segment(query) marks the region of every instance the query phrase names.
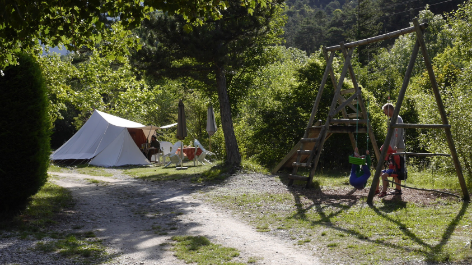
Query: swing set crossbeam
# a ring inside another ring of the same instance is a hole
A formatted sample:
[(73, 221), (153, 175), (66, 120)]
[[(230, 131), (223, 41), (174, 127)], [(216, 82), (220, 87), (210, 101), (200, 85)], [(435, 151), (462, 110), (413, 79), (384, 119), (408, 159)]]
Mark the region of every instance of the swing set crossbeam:
[[(414, 27), (410, 27), (395, 31), (384, 34), (369, 38), (357, 41), (344, 44), (345, 48), (352, 48), (384, 40), (397, 37), (403, 35), (417, 31), (415, 30), (417, 29), (413, 26)], [(327, 51), (335, 51), (340, 50), (342, 49), (341, 45), (334, 45), (336, 46), (331, 46), (326, 48)], [(422, 31), (423, 30), (427, 27), (427, 23), (423, 23), (419, 25)]]
[(397, 155), (417, 156), (427, 157), (430, 156), (443, 156), (448, 157), (452, 156), (450, 154), (440, 153), (422, 153), (404, 152), (400, 152), (398, 153), (394, 153)]
[(391, 126), (394, 128), (417, 128), (434, 129), (440, 129), (451, 128), (451, 125), (449, 124), (412, 124), (400, 123), (402, 124), (396, 124)]

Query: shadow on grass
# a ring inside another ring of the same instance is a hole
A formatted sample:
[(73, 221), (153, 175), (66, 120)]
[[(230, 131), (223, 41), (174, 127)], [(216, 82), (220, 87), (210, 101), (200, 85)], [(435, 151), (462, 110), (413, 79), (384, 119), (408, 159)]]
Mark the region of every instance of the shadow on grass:
[[(446, 262), (451, 260), (451, 254), (447, 251), (445, 246), (450, 241), (460, 222), (466, 214), (469, 203), (463, 202), (461, 208), (443, 231), (439, 241), (435, 244), (428, 242), (420, 236), (411, 231), (407, 228), (407, 224), (400, 219), (391, 216), (390, 214), (398, 211), (407, 209), (408, 203), (397, 198), (390, 200), (383, 200), (383, 206), (379, 207), (369, 206), (376, 214), (390, 223), (393, 223), (403, 235), (421, 247), (421, 249), (415, 249), (408, 245), (403, 245), (393, 242), (388, 242), (381, 239), (375, 240), (371, 239), (368, 235), (354, 229), (344, 228), (332, 220), (336, 217), (349, 211), (352, 207), (361, 202), (365, 202), (365, 198), (354, 194), (357, 190), (354, 188), (345, 194), (344, 189), (332, 190), (328, 188), (325, 192), (318, 181), (314, 181), (312, 186), (309, 190), (304, 188), (306, 182), (302, 181), (288, 188), (293, 197), (296, 208), (296, 212), (287, 218), (293, 219), (297, 219), (310, 222), (307, 212), (313, 210), (320, 216), (319, 220), (311, 221), (312, 226), (318, 225), (339, 231), (356, 237), (364, 241), (383, 245), (390, 248), (408, 252), (413, 251), (424, 257), (427, 262)], [(308, 199), (311, 203), (309, 206), (303, 204), (302, 198)], [(283, 183), (288, 184), (288, 178), (282, 177), (281, 179)], [(342, 176), (338, 175), (333, 178), (339, 178)], [(329, 207), (329, 213), (325, 210)], [(467, 260), (471, 257), (465, 257)]]
[[(406, 225), (400, 221), (392, 218), (385, 213), (386, 211), (382, 210), (374, 206), (368, 206), (380, 216), (389, 221), (398, 225), (400, 231), (406, 236), (412, 240), (419, 245), (423, 246), (425, 249), (418, 252), (423, 254), (427, 261), (436, 262), (446, 262), (450, 260), (449, 254), (443, 252), (445, 246), (451, 238), (453, 233), (457, 227), (460, 221), (464, 216), (469, 205), (469, 202), (463, 202), (460, 210), (453, 219), (452, 219), (442, 235), (439, 243), (435, 244), (429, 244), (427, 243), (415, 234), (408, 230)], [(392, 205), (387, 204), (384, 208), (398, 208), (399, 202), (393, 202)], [(398, 247), (391, 244), (387, 244), (391, 247)], [(399, 207), (404, 207), (402, 202)]]

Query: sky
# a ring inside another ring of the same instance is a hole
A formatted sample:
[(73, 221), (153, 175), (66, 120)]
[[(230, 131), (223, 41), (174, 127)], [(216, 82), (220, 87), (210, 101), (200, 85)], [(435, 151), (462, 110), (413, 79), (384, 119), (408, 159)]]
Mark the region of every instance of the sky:
[[(64, 48), (62, 50), (57, 47), (53, 47), (55, 48), (50, 48), (49, 51), (49, 53), (59, 53), (61, 55), (65, 55), (70, 52), (68, 51)], [(43, 56), (44, 55), (47, 53), (43, 52)]]
[[(55, 48), (50, 47), (49, 49), (49, 53), (57, 53), (61, 55), (65, 55), (69, 53), (70, 52), (63, 47), (62, 49), (59, 49), (59, 47), (53, 47)], [(43, 49), (43, 55), (46, 55), (46, 51), (45, 53), (44, 48), (46, 46), (42, 45), (41, 41), (39, 41), (40, 44)]]

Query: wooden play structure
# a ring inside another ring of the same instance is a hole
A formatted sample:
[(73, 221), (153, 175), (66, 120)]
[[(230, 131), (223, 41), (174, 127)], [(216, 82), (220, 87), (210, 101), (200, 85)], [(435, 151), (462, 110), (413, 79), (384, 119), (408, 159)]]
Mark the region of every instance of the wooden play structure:
[[(324, 143), (333, 133), (348, 133), (354, 149), (356, 145), (354, 132), (368, 133), (377, 161), (383, 161), (388, 153), (386, 147), (380, 152), (372, 129), (368, 119), (366, 106), (351, 63), (352, 54), (356, 47), (396, 37), (410, 33), (416, 33), (417, 38), (397, 101), (384, 144), (387, 147), (395, 128), (444, 129), (447, 141), (462, 191), (464, 200), (469, 201), (470, 199), (462, 172), (461, 166), (458, 158), (448, 122), (430, 59), (427, 52), (422, 33), (428, 24), (419, 24), (416, 19), (412, 22), (415, 26), (354, 42), (323, 48), (324, 55), (327, 62), (325, 70), (304, 136), (285, 157), (271, 172), (275, 173), (282, 168), (292, 168), (292, 172), (289, 176), (289, 185), (292, 185), (294, 180), (305, 180), (307, 189), (312, 182)], [(416, 58), (420, 49), (428, 72), (441, 117), (443, 124), (396, 124), (397, 119), (408, 85)], [(328, 75), (335, 88), (335, 91), (325, 123), (319, 121), (314, 121)], [(337, 81), (332, 66), (333, 59), (337, 51), (341, 51), (344, 58), (344, 64), (341, 73)], [(378, 162), (367, 202), (371, 204), (378, 184), (383, 164)], [(341, 90), (345, 78), (348, 73), (355, 88), (346, 90)], [(308, 177), (297, 175), (299, 167), (305, 167), (310, 169)], [(342, 119), (335, 119), (336, 114), (342, 113)], [(359, 104), (360, 110), (356, 109), (355, 104)], [(362, 127), (354, 126), (362, 123)], [(415, 155), (415, 153), (408, 153), (408, 155)]]

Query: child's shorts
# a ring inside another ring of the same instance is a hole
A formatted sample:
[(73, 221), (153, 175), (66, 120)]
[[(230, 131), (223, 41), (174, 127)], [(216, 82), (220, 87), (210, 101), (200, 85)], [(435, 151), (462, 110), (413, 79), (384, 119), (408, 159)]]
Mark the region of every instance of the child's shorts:
[(387, 173), (390, 177), (392, 173), (393, 175), (394, 171), (393, 169), (388, 169), (386, 170), (382, 170), (382, 173)]

